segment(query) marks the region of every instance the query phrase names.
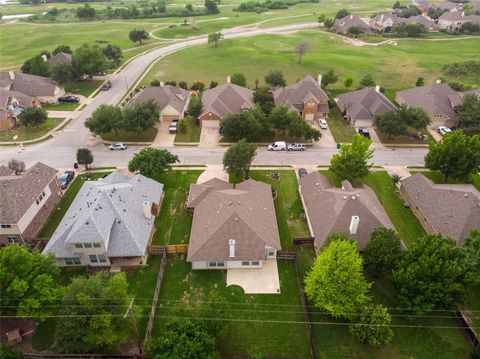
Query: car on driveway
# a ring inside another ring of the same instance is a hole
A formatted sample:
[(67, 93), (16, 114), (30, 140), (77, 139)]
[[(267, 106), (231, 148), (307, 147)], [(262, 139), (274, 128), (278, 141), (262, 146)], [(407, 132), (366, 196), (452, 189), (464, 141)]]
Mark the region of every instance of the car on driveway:
[(306, 147), (306, 144), (301, 142), (294, 142), (296, 143), (291, 143), (287, 145), (287, 150), (290, 151), (305, 151)]
[(306, 169), (304, 168), (299, 168), (298, 170), (298, 174), (300, 178), (302, 178), (308, 175), (308, 173)]
[(108, 91), (112, 86), (111, 82), (110, 81), (106, 81), (103, 85), (101, 89), (103, 91)]
[(58, 182), (60, 186), (61, 189), (66, 189), (71, 181), (74, 179), (75, 175), (74, 171), (66, 171), (58, 180)]
[(170, 123), (169, 128), (169, 133), (172, 134), (173, 134), (177, 133), (178, 125), (179, 120), (178, 122), (178, 120), (174, 120)]
[(367, 138), (370, 138), (370, 134), (368, 129), (364, 128), (359, 128), (358, 131), (359, 134)]
[(318, 122), (321, 129), (328, 129), (328, 125), (326, 120), (324, 119), (319, 119)]
[(58, 98), (58, 102), (61, 103), (79, 103), (80, 101), (80, 99), (78, 97), (70, 95), (66, 95), (68, 96), (63, 96)]
[(451, 129), (445, 126), (439, 126), (437, 130), (437, 131), (443, 136), (448, 133), (451, 133), (452, 131)]
[(267, 147), (268, 152), (269, 151), (283, 151), (287, 150), (287, 145), (285, 141), (278, 141), (271, 144)]
[(127, 149), (127, 145), (123, 143), (114, 143), (116, 144), (111, 144), (109, 147), (110, 150), (125, 150)]

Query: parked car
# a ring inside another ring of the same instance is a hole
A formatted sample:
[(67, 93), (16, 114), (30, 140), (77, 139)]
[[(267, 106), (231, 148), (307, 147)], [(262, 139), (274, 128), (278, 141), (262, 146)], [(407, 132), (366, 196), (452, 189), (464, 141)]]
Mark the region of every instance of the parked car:
[(176, 120), (174, 120), (170, 123), (169, 128), (169, 132), (170, 134), (174, 134), (177, 133), (178, 123), (180, 121)]
[(283, 151), (287, 150), (287, 145), (285, 141), (278, 141), (271, 144), (267, 147), (268, 152), (269, 151)]
[(103, 85), (101, 89), (103, 91), (108, 91), (112, 86), (112, 85), (111, 81), (106, 81)]
[(287, 145), (287, 150), (290, 151), (305, 151), (306, 147), (306, 144), (301, 142), (296, 142)]
[(368, 129), (364, 128), (359, 128), (358, 131), (358, 133), (367, 138), (370, 138), (370, 134)]
[(223, 134), (224, 132), (224, 128), (225, 127), (221, 126), (219, 128), (219, 134)]
[(58, 182), (60, 186), (61, 189), (66, 189), (71, 181), (73, 180), (75, 175), (74, 171), (66, 171), (58, 180)]
[(328, 125), (325, 119), (319, 119), (318, 122), (321, 129), (328, 129)]
[(68, 96), (63, 96), (58, 98), (58, 102), (61, 103), (79, 103), (80, 101), (80, 99), (78, 97), (70, 95), (66, 95)]
[(437, 130), (437, 131), (443, 136), (448, 133), (451, 133), (452, 131), (451, 129), (445, 126), (439, 126)]
[(304, 168), (299, 168), (298, 170), (298, 174), (300, 178), (307, 176), (308, 174), (307, 170)]
[(127, 149), (127, 145), (123, 143), (114, 143), (116, 144), (111, 144), (109, 147), (110, 150), (125, 150)]

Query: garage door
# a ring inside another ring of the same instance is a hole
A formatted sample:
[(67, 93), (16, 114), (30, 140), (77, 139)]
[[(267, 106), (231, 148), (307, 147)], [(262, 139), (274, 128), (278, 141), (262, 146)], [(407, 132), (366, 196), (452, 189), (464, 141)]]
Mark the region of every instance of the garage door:
[(175, 120), (179, 119), (179, 116), (177, 115), (161, 115), (160, 121), (161, 120), (163, 122), (172, 122), (170, 121)]
[(305, 115), (305, 120), (308, 121), (313, 122), (314, 120), (314, 114), (310, 113), (306, 114)]
[(202, 121), (202, 127), (211, 128), (219, 128), (220, 126), (220, 121), (218, 120), (206, 120)]

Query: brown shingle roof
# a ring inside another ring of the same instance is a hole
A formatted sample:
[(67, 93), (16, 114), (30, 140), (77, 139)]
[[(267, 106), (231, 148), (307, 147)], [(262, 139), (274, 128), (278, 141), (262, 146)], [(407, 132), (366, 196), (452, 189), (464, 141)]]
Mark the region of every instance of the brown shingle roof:
[(5, 89), (20, 92), (26, 95), (34, 97), (47, 96), (54, 96), (57, 88), (61, 86), (50, 78), (17, 72), (0, 72), (0, 86)]
[(227, 83), (208, 90), (203, 93), (202, 100), (203, 107), (199, 118), (210, 112), (215, 114), (222, 118), (224, 118), (233, 113), (241, 113), (243, 108), (253, 109), (254, 105), (253, 97), (254, 91), (231, 83)]
[(358, 17), (354, 15), (349, 15), (340, 19), (336, 19), (334, 23), (333, 28), (336, 32), (346, 33), (351, 27), (358, 27), (364, 30), (365, 31), (369, 31), (369, 26), (363, 21)]
[(72, 61), (72, 55), (67, 53), (61, 52), (57, 54), (48, 59), (47, 62), (50, 67), (54, 67), (60, 64), (68, 62), (69, 63), (73, 62)]
[(169, 85), (164, 86), (157, 86), (149, 87), (141, 91), (132, 101), (129, 106), (138, 104), (147, 100), (152, 99), (159, 105), (160, 112), (169, 105), (174, 108), (177, 112), (181, 114), (185, 112), (187, 108), (190, 97), (190, 92), (181, 88)]
[(395, 109), (394, 104), (384, 95), (380, 92), (377, 92), (373, 87), (368, 87), (359, 90), (345, 93), (338, 96), (338, 105), (342, 111), (346, 111), (353, 120), (372, 119), (376, 115), (382, 114)]
[(480, 228), (480, 193), (473, 185), (465, 184), (435, 184), (423, 175), (418, 173), (401, 181), (402, 186), (412, 201), (411, 205), (415, 205), (435, 231), (444, 235), (449, 236), (456, 240), (459, 245), (463, 244), (464, 238), (469, 235), (472, 228)]
[(262, 182), (247, 180), (237, 185), (235, 190), (232, 185), (218, 179), (214, 179), (199, 185), (195, 184), (191, 185), (189, 199), (190, 206), (194, 206), (194, 213), (187, 259), (189, 261), (224, 261), (229, 260), (229, 239), (235, 239), (235, 260), (265, 260), (265, 246), (281, 249), (279, 236), (273, 200), (270, 186)]
[(48, 184), (54, 179), (58, 171), (38, 161), (34, 166), (31, 167), (21, 175), (17, 176), (4, 176), (0, 177), (0, 196), (2, 203), (0, 210), (1, 224), (16, 224), (23, 216), (28, 209), (35, 201)]
[[(327, 178), (315, 171), (300, 179), (301, 188), (301, 192), (305, 205), (305, 210), (310, 222), (315, 240), (315, 247), (320, 248), (324, 245), (328, 236), (333, 233), (343, 233), (348, 237), (357, 241), (359, 249), (363, 249), (368, 242), (372, 233), (375, 228), (380, 227), (393, 228), (391, 221), (371, 188), (367, 186), (363, 186), (358, 188), (353, 188), (349, 182), (345, 181), (342, 188), (334, 188)], [(352, 216), (359, 216), (359, 222), (358, 229), (356, 234), (350, 234), (349, 227), (351, 222)]]
[(30, 107), (35, 103), (35, 98), (22, 93), (21, 92), (5, 90), (0, 88), (0, 109), (6, 110), (9, 105), (11, 105), (13, 99), (17, 101), (20, 107), (25, 108)]

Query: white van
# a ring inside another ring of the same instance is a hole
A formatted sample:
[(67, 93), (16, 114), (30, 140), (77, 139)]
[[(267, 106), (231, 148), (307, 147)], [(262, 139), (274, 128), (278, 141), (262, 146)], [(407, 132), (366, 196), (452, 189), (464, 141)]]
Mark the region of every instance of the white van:
[(271, 144), (267, 147), (268, 151), (283, 151), (287, 150), (287, 146), (285, 141), (278, 141)]

